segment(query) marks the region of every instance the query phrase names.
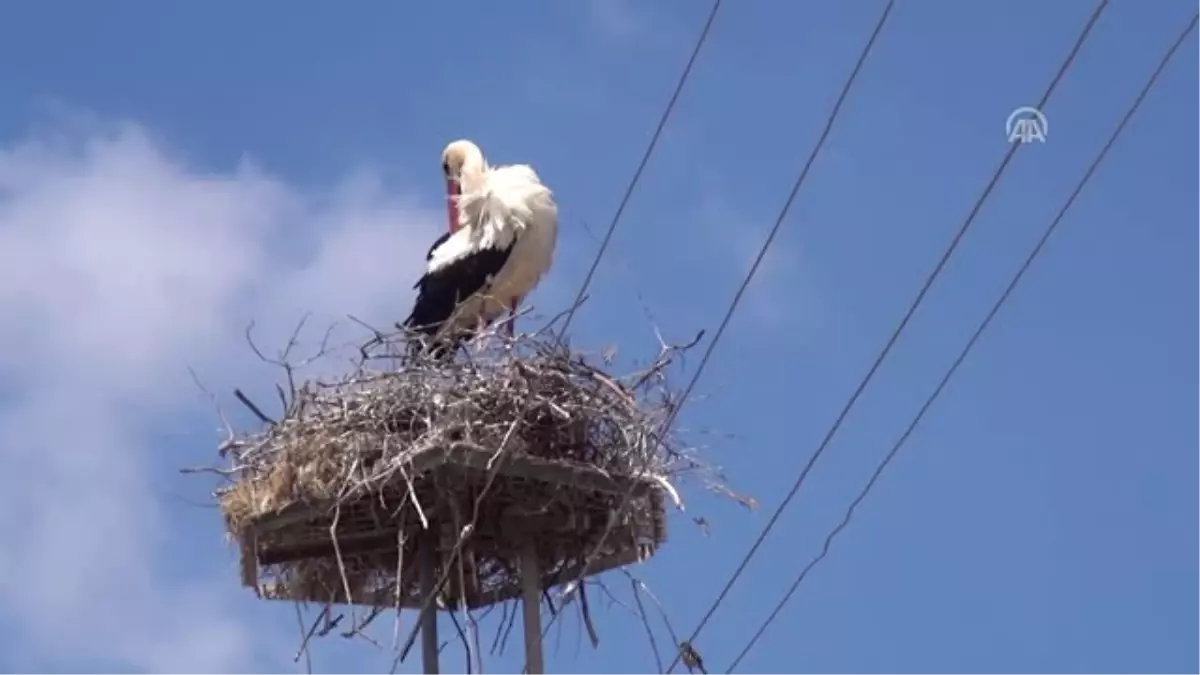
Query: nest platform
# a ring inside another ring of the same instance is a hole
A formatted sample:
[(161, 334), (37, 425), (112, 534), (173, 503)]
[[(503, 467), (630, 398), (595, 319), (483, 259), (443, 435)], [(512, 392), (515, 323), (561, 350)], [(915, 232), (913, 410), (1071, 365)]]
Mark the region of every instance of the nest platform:
[(242, 582), (265, 598), (382, 607), (421, 607), (418, 559), (432, 549), (438, 578), (447, 580), (439, 595), (444, 605), (478, 608), (521, 596), (521, 554), (535, 549), (543, 589), (647, 559), (666, 541), (665, 497), (678, 500), (670, 483), (669, 449), (654, 435), (665, 414), (666, 400), (657, 405), (629, 385), (559, 349), (534, 343), (496, 356), (442, 363), (409, 363), (395, 370), (375, 371), (366, 368), (333, 383), (310, 382), (297, 391), (284, 418), (233, 443), (233, 483), (217, 493), (229, 533), (241, 548)]
[[(296, 503), (281, 510), (252, 517), (240, 534), (243, 562), (243, 583), (267, 598), (317, 603), (421, 607), (417, 568), (418, 546), (433, 545), (437, 573), (450, 579), (441, 596), (447, 605), (457, 606), (461, 599), (472, 609), (519, 597), (521, 547), (531, 540), (537, 552), (543, 589), (648, 559), (666, 540), (666, 511), (661, 486), (654, 480), (613, 475), (591, 467), (521, 455), (493, 462), (495, 452), (459, 445), (444, 451), (427, 451), (412, 461), (410, 492), (407, 480), (347, 502), (322, 504)], [(598, 550), (608, 519), (615, 516), (627, 493), (630, 504)], [(453, 556), (463, 528), (470, 522), (475, 523), (459, 548), (463, 563), (462, 582)], [(584, 575), (588, 553), (594, 553)]]

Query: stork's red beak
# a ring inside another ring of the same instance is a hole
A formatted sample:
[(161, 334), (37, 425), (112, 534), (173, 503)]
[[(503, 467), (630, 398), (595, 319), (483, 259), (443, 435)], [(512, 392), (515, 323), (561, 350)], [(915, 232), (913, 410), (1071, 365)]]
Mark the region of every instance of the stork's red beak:
[(458, 215), (457, 198), (461, 193), (461, 187), (459, 181), (451, 178), (447, 178), (447, 199), (449, 226), (449, 231), (452, 233), (458, 229), (459, 220)]

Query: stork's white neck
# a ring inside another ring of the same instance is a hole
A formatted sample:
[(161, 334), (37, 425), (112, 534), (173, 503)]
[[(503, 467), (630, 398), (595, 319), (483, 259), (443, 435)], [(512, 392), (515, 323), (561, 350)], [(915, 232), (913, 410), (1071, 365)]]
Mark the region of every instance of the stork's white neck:
[(465, 152), (460, 172), (460, 183), (463, 192), (472, 191), (482, 189), (489, 168), (481, 150), (477, 146), (469, 145)]

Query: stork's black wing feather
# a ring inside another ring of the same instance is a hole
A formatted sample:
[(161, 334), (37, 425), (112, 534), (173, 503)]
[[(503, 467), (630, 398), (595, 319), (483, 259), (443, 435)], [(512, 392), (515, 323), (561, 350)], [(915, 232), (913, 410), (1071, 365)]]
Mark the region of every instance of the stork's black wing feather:
[(452, 236), (453, 232), (447, 231), (438, 237), (432, 244), (427, 253), (426, 260), (427, 262), (432, 259), (435, 250), (447, 241)]
[[(454, 233), (447, 231), (438, 237), (433, 243), (429, 249), (426, 256), (426, 260), (427, 264), (433, 258), (434, 252), (448, 240)], [(413, 285), (413, 289), (419, 289), (424, 278), (424, 276)]]
[(512, 244), (503, 248), (485, 248), (477, 250), (433, 271), (428, 272), (415, 284), (418, 292), (412, 312), (404, 324), (430, 334), (437, 332), (443, 322), (450, 317), (458, 303), (484, 288), (506, 263), (513, 248)]

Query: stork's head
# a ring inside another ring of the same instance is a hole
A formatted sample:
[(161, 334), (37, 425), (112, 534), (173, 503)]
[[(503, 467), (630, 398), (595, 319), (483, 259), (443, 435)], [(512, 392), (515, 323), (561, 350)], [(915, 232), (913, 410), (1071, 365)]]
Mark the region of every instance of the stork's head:
[(476, 188), (482, 179), (486, 166), (482, 152), (478, 146), (469, 140), (457, 140), (446, 146), (442, 154), (442, 168), (446, 180), (450, 231), (455, 231), (458, 226), (457, 197), (462, 193), (465, 184), (466, 189)]

